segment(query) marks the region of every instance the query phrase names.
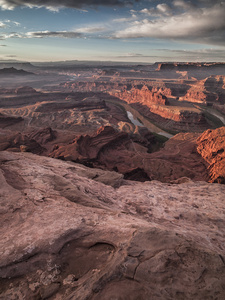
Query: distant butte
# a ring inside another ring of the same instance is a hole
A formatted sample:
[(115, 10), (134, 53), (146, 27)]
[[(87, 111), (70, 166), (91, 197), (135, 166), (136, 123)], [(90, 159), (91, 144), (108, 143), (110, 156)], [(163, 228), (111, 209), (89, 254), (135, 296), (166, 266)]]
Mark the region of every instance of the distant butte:
[(13, 67), (9, 68), (6, 68), (0, 69), (0, 76), (16, 75), (23, 76), (30, 75), (34, 75), (34, 73), (25, 71), (21, 69), (19, 70)]

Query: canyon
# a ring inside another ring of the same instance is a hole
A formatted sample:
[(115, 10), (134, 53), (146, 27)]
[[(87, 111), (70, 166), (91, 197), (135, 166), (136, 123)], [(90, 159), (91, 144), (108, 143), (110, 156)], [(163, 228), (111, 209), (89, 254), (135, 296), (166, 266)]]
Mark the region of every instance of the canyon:
[(121, 299), (125, 300), (202, 299), (224, 299), (225, 261), (224, 237), (225, 147), (225, 63), (157, 63), (150, 65), (113, 64), (60, 62), (47, 64), (11, 63), (0, 65), (3, 74), (0, 86), (0, 176), (1, 180), (0, 199), (1, 228), (0, 267), (0, 299), (59, 300), (104, 300)]

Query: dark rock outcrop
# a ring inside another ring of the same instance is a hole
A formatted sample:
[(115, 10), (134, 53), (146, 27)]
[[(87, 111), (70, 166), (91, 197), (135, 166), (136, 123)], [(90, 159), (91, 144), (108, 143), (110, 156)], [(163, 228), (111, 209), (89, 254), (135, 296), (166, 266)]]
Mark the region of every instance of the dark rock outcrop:
[(25, 71), (21, 69), (19, 70), (13, 67), (9, 67), (11, 68), (6, 68), (0, 69), (0, 76), (21, 76), (34, 75), (34, 73)]
[(27, 86), (22, 86), (24, 87), (20, 87), (15, 89), (15, 93), (19, 95), (34, 94), (38, 93), (37, 92), (34, 88)]
[(24, 120), (23, 119), (22, 117), (17, 117), (4, 115), (0, 113), (0, 128), (4, 128), (20, 123)]

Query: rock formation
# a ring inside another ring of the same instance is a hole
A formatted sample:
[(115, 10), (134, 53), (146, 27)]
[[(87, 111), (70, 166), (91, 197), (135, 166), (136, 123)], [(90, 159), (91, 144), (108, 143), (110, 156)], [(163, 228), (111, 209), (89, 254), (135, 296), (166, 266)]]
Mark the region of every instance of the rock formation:
[(109, 126), (101, 127), (94, 135), (82, 135), (77, 137), (72, 141), (67, 144), (56, 146), (50, 154), (51, 157), (78, 162), (88, 166), (100, 168), (106, 170), (115, 170), (124, 175), (126, 179), (142, 181), (151, 180), (159, 180), (163, 182), (170, 182), (181, 177), (187, 177), (196, 180), (203, 180), (207, 181), (208, 177), (207, 169), (204, 161), (196, 151), (196, 140), (199, 134), (180, 134), (169, 140), (163, 149), (158, 152), (150, 153), (152, 146), (153, 150), (157, 143), (156, 139), (148, 132), (147, 136), (143, 131), (142, 136), (131, 136), (124, 132), (118, 132), (113, 128)]
[[(112, 93), (115, 96), (129, 103), (140, 103), (149, 107), (153, 104), (169, 105), (169, 102), (167, 98), (164, 94), (164, 90), (160, 89), (154, 88), (151, 90), (146, 86), (145, 85), (140, 88), (142, 89), (135, 88), (135, 87), (128, 91), (126, 89), (125, 91)], [(168, 96), (169, 94), (168, 89), (166, 89), (165, 92)]]
[(224, 104), (225, 102), (224, 98), (225, 94), (225, 76), (210, 76), (203, 80), (198, 81), (192, 85), (185, 95), (179, 98), (179, 100), (183, 100), (191, 102), (200, 103), (214, 103), (216, 102), (220, 104)]
[(208, 166), (210, 178), (210, 182), (216, 182), (225, 184), (225, 127), (222, 127), (215, 130), (208, 130), (206, 131), (198, 138), (197, 143), (197, 150), (210, 166)]
[(143, 115), (150, 119), (155, 123), (160, 125), (160, 127), (177, 132), (201, 132), (207, 129), (212, 126), (208, 122), (203, 112), (198, 109), (193, 108), (191, 109), (183, 109), (178, 106), (166, 106), (162, 105), (152, 104), (150, 108), (144, 105), (137, 103), (133, 103), (132, 106), (134, 108)]
[(37, 92), (34, 88), (27, 86), (22, 86), (24, 87), (20, 87), (15, 89), (15, 93), (19, 95), (30, 94), (36, 94)]
[(0, 151), (5, 150), (7, 150), (15, 152), (22, 151), (31, 152), (37, 154), (41, 154), (46, 149), (40, 145), (37, 141), (28, 135), (21, 133), (10, 133), (12, 134), (3, 135), (3, 138), (0, 138)]
[[(114, 173), (112, 178), (110, 172), (91, 169), (72, 163), (34, 155), (30, 153), (20, 153), (0, 152), (1, 202), (0, 210), (1, 214), (0, 225), (1, 236), (0, 245), (0, 299), (48, 299), (67, 300), (72, 299), (81, 300), (90, 299), (94, 300), (119, 299), (141, 300), (192, 299), (198, 300), (207, 299), (223, 300), (225, 292), (225, 241), (224, 200), (225, 186), (217, 184), (196, 183), (183, 179), (183, 184), (163, 184), (156, 181), (141, 183), (126, 181)], [(107, 185), (102, 183), (107, 177)]]

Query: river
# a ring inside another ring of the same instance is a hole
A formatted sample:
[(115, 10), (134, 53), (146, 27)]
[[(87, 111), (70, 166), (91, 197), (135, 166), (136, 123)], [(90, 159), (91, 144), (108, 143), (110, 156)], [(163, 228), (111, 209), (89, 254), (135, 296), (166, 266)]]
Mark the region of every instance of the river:
[(218, 112), (214, 112), (213, 110), (209, 110), (208, 108), (208, 112), (213, 115), (219, 119), (220, 119), (220, 120), (224, 125), (225, 123), (225, 117), (223, 115)]
[[(131, 111), (126, 110), (127, 114), (128, 117), (131, 122), (136, 126), (142, 127), (146, 127), (152, 132), (154, 132), (165, 137), (170, 138), (174, 136), (172, 135), (167, 132), (162, 130), (150, 122), (146, 120), (140, 115), (139, 117), (141, 121), (141, 122), (137, 119), (134, 118), (134, 116)], [(140, 114), (137, 112), (135, 112), (135, 114)], [(141, 123), (142, 122), (144, 123)]]
[(140, 123), (138, 119), (134, 119), (134, 118), (133, 114), (129, 111), (127, 111), (127, 115), (131, 122), (135, 125), (140, 127), (144, 127), (144, 126), (141, 122)]

